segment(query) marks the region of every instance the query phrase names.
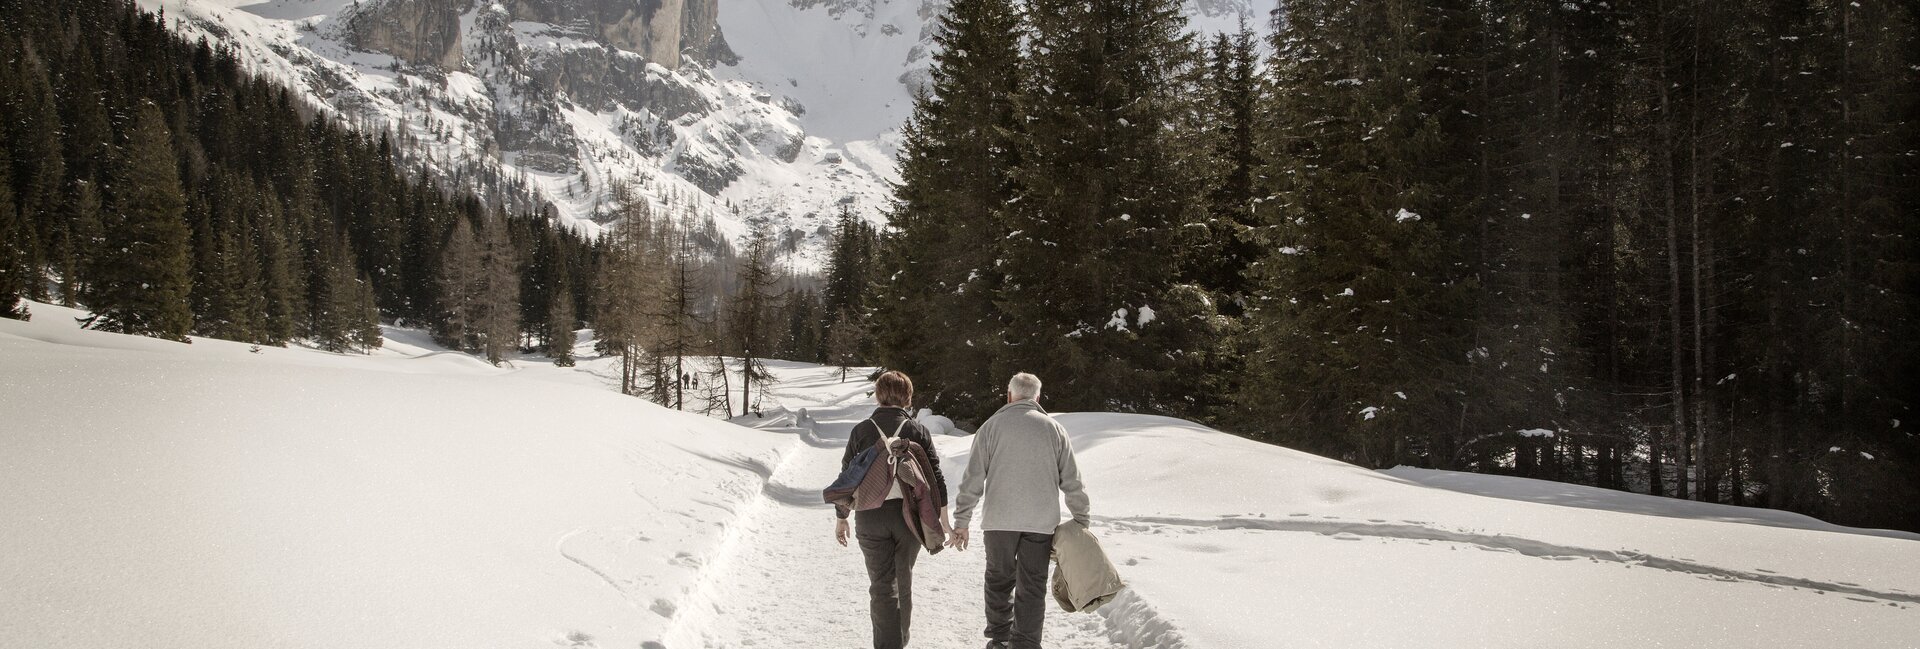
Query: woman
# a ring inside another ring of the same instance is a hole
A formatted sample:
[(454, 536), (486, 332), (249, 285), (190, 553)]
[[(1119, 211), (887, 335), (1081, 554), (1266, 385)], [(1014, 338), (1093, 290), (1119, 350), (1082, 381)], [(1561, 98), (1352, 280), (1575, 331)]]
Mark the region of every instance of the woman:
[[(923, 543), (908, 527), (902, 512), (903, 502), (897, 481), (881, 507), (851, 513), (858, 529), (853, 534), (862, 550), (870, 580), (871, 614), (875, 649), (898, 649), (908, 644), (911, 615), (912, 570)], [(841, 464), (843, 472), (858, 453), (876, 445), (883, 435), (897, 434), (900, 438), (916, 443), (923, 449), (931, 468), (930, 480), (943, 529), (951, 529), (946, 480), (942, 474), (939, 459), (930, 435), (910, 414), (912, 382), (904, 373), (889, 370), (876, 380), (875, 396), (880, 405), (869, 418), (853, 427)], [(836, 541), (846, 547), (849, 535), (848, 510), (837, 506)]]

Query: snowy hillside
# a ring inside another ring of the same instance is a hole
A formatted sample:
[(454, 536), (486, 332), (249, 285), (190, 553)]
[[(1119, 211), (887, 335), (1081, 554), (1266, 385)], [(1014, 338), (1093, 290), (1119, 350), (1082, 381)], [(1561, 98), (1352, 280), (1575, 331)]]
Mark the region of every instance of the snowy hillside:
[[(711, 219), (737, 241), (752, 220), (763, 219), (796, 248), (795, 267), (818, 268), (827, 226), (843, 205), (879, 223), (889, 199), (899, 127), (911, 112), (911, 91), (923, 82), (939, 0), (514, 0), (138, 0), (144, 8), (165, 11), (178, 32), (231, 45), (252, 69), (281, 80), (360, 129), (401, 134), (410, 153), (450, 175), (495, 173), (531, 185), (567, 221), (595, 231), (611, 217), (614, 183), (629, 183), (657, 209)], [(1195, 30), (1232, 29), (1243, 16), (1261, 24), (1254, 0), (1192, 0)]]
[[(414, 331), (389, 329), (387, 348), (368, 358), (197, 339), (189, 345), (75, 329), (70, 310), (34, 303), (34, 322), (0, 321), (0, 521), (0, 647), (315, 648), (785, 647), (842, 649), (866, 643), (865, 578), (857, 550), (836, 546), (817, 490), (833, 477), (849, 429), (871, 412), (870, 385), (818, 366), (773, 362), (778, 383), (754, 429), (663, 409), (611, 391), (611, 359), (588, 358), (572, 370), (524, 357), (507, 370), (434, 348)], [(1048, 646), (1067, 649), (1330, 647), (1911, 647), (1920, 634), (1920, 535), (1842, 528), (1792, 514), (1660, 499), (1536, 481), (1405, 469), (1379, 473), (1161, 417), (1091, 413), (1061, 415), (1079, 456), (1100, 537), (1132, 588), (1097, 614), (1048, 614)], [(978, 647), (981, 551), (922, 556), (916, 571), (915, 647)], [(970, 437), (939, 437), (948, 477), (961, 475)]]
[(1604, 499), (1577, 485), (1544, 490), (1538, 481), (1491, 476), (1443, 480), (1438, 472), (1404, 469), (1380, 472), (1223, 434), (1185, 421), (1149, 416), (1092, 413), (1060, 415), (1074, 441), (1101, 536), (1133, 587), (1137, 601), (1121, 603), (1121, 614), (1140, 615), (1146, 647), (1294, 647), (1912, 647), (1920, 634), (1920, 535), (1844, 528), (1791, 514), (1611, 492)]
[(607, 647), (637, 647), (670, 631), (674, 603), (697, 584), (703, 563), (728, 536), (729, 522), (759, 489), (760, 477), (794, 439), (667, 410), (602, 389), (587, 373), (500, 370), (462, 354), (438, 353), (397, 340), (375, 357), (354, 357), (198, 339), (191, 345), (74, 329), (71, 311), (36, 303), (32, 323), (0, 319), (0, 409), (7, 421), (0, 449), (0, 611), (0, 647), (550, 647), (588, 638)]

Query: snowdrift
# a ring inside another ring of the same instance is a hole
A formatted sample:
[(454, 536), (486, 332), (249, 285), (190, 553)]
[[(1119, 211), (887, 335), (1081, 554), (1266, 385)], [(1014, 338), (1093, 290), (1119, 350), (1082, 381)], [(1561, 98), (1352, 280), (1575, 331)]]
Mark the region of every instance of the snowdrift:
[(434, 353), (404, 339), (371, 358), (198, 339), (189, 345), (75, 329), (68, 310), (35, 303), (33, 322), (0, 321), (0, 557), (0, 647), (61, 647), (649, 647), (667, 634), (676, 603), (695, 585), (703, 562), (729, 531), (734, 509), (758, 493), (773, 462), (796, 438), (671, 411), (600, 388), (553, 380), (552, 367), (499, 370), (462, 354)]

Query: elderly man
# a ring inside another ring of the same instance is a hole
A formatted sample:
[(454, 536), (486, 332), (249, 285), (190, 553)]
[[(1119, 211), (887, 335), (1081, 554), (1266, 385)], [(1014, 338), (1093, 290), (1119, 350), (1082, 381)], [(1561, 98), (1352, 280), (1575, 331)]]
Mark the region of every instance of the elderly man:
[(1087, 524), (1089, 501), (1083, 489), (1073, 450), (1062, 427), (1040, 407), (1041, 381), (1033, 374), (1019, 373), (1008, 384), (1008, 402), (979, 428), (960, 487), (949, 545), (966, 550), (974, 507), (984, 499), (986, 506), (982, 520), (987, 554), (985, 593), (988, 649), (1039, 649), (1042, 633), (1050, 555), (1055, 527), (1060, 524), (1059, 494), (1063, 493), (1073, 520)]

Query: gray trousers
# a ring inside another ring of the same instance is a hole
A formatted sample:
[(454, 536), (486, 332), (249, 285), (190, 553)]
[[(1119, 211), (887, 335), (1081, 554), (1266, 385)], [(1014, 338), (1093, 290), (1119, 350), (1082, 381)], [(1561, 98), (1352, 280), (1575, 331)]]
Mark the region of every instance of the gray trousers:
[(986, 553), (985, 598), (987, 618), (986, 636), (994, 641), (1008, 643), (1009, 649), (1039, 649), (1042, 636), (1047, 593), (1048, 573), (1053, 536), (1049, 534), (991, 530), (984, 532)]
[(921, 549), (920, 543), (907, 527), (903, 517), (901, 500), (893, 498), (877, 509), (854, 512), (855, 536), (863, 553), (870, 582), (871, 617), (874, 649), (900, 649), (908, 643), (912, 604), (912, 570)]

